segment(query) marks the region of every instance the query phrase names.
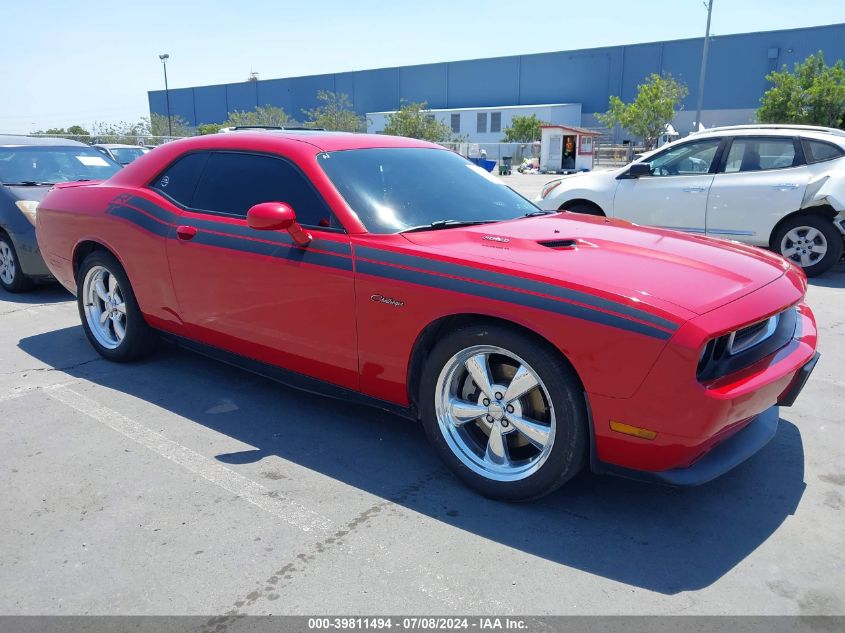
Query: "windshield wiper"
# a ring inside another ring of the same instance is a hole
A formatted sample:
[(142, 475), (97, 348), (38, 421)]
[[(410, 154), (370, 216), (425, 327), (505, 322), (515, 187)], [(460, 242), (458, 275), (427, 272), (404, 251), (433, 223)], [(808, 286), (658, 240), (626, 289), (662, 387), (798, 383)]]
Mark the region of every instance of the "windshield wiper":
[(6, 186), (51, 186), (56, 183), (50, 182), (28, 181), (21, 181), (19, 182), (3, 182), (2, 184)]
[(468, 226), (493, 223), (497, 220), (470, 221), (450, 220), (438, 220), (429, 224), (412, 227), (399, 231), (399, 233), (418, 232), (425, 231), (438, 230)]
[(538, 210), (534, 211), (524, 214), (523, 218), (524, 217), (532, 217), (553, 214), (557, 213), (556, 211), (542, 210)]

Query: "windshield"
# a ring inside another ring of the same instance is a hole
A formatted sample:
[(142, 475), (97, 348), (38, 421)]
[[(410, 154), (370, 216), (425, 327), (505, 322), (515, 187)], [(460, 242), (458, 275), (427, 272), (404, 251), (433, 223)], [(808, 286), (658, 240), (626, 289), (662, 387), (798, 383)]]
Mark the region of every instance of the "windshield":
[(321, 154), (318, 159), (324, 171), (370, 233), (392, 233), (441, 221), (474, 222), (492, 222), (516, 218), (539, 210), (533, 204), (507, 187), (497, 178), (451, 151), (425, 148), (390, 148), (345, 150)]
[(108, 157), (89, 147), (64, 146), (49, 147), (41, 146), (18, 146), (14, 147), (0, 147), (0, 182), (4, 184), (51, 184), (70, 181), (107, 179), (120, 170), (120, 166)]
[(140, 147), (131, 147), (129, 148), (112, 148), (110, 150), (120, 164), (125, 165), (130, 163), (144, 154), (144, 149)]

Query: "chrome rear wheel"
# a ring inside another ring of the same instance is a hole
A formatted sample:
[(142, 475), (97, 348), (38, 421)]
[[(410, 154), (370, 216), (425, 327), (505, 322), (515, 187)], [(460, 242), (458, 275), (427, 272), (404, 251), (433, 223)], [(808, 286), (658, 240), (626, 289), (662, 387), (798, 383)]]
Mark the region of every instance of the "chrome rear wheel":
[(123, 341), (126, 335), (127, 323), (127, 309), (117, 277), (104, 266), (94, 266), (88, 270), (83, 283), (83, 299), (87, 323), (91, 333), (102, 346), (111, 350), (116, 349)]

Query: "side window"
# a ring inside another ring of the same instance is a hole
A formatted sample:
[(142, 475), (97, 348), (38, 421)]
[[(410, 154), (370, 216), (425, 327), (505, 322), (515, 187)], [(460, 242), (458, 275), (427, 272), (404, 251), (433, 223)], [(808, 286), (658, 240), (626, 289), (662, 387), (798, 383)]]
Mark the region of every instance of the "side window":
[(291, 206), (301, 224), (313, 226), (337, 226), (327, 206), (306, 179), (296, 168), (286, 161), (268, 156), (233, 152), (212, 152), (208, 161), (190, 205), (194, 210), (228, 214), (243, 217), (253, 205), (263, 202), (283, 202)]
[(708, 173), (720, 143), (721, 138), (713, 138), (679, 145), (665, 151), (652, 158), (649, 162), (653, 176), (699, 175)]
[(792, 138), (750, 137), (735, 137), (733, 141), (725, 165), (725, 173), (747, 172), (785, 168), (795, 166), (796, 162), (795, 147)]
[(841, 157), (845, 154), (845, 150), (838, 146), (831, 143), (808, 139), (801, 139), (803, 149), (807, 163), (816, 163)]
[(209, 156), (207, 152), (199, 152), (185, 155), (174, 162), (151, 183), (151, 187), (182, 206), (189, 207), (198, 181)]

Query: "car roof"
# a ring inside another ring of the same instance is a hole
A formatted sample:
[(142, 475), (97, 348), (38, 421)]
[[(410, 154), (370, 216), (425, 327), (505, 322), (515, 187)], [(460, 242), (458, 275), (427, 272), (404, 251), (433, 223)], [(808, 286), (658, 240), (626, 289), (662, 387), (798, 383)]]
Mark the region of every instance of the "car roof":
[(814, 126), (779, 124), (751, 124), (747, 125), (727, 126), (715, 127), (692, 133), (684, 138), (705, 138), (712, 136), (798, 136), (829, 141), (845, 147), (845, 131), (833, 128)]
[(330, 152), (351, 149), (414, 147), (445, 149), (443, 146), (421, 140), (381, 134), (367, 134), (306, 130), (243, 131), (233, 134), (213, 134), (186, 138), (169, 142), (163, 145), (169, 147), (178, 146), (184, 151), (192, 148), (203, 149), (224, 148), (232, 143), (235, 136), (241, 144), (255, 143), (256, 148), (267, 147), (277, 144), (283, 145), (292, 141), (309, 144), (319, 151)]
[(821, 126), (816, 126), (796, 124), (742, 124), (744, 125), (720, 126), (703, 130), (694, 134), (701, 134), (709, 132), (716, 132), (733, 131), (744, 132), (742, 131), (756, 132), (772, 130), (784, 130), (810, 132), (818, 132), (837, 135), (838, 136), (845, 136), (845, 130)]
[(77, 146), (88, 147), (86, 144), (76, 141), (68, 139), (51, 137), (32, 137), (16, 135), (10, 135), (0, 134), (0, 146)]
[(144, 148), (140, 145), (122, 144), (114, 144), (102, 143), (98, 143), (93, 145), (95, 147), (100, 147), (108, 149), (133, 148)]

